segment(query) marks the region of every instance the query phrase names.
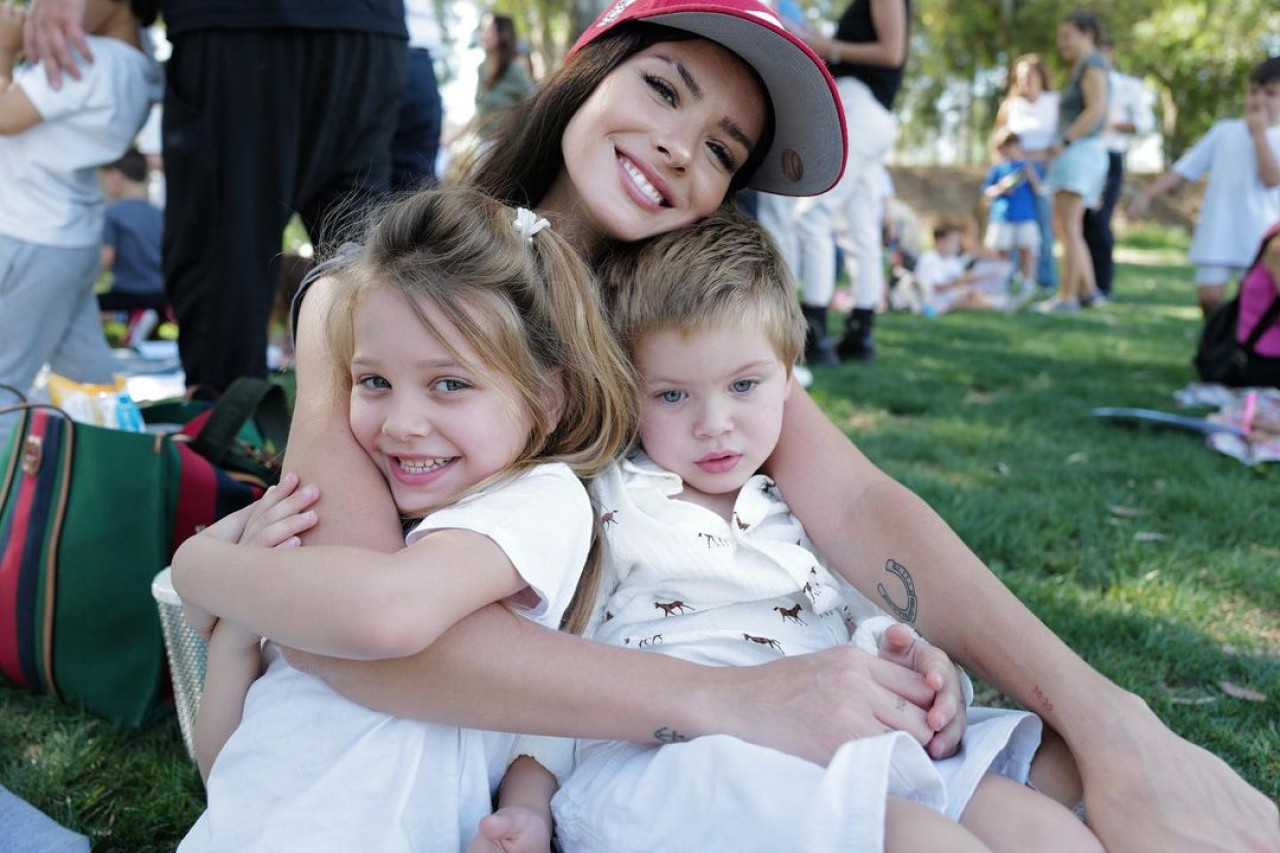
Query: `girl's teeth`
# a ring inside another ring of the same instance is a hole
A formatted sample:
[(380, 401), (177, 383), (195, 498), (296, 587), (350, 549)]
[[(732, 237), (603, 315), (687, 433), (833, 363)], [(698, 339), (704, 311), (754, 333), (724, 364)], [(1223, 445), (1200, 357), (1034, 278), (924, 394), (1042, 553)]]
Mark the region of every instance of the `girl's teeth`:
[(429, 461), (416, 462), (404, 459), (399, 459), (397, 464), (406, 472), (412, 474), (419, 474), (428, 472), (437, 469), (453, 460), (450, 458), (442, 458)]
[(639, 169), (627, 159), (623, 158), (621, 161), (625, 170), (632, 179), (636, 185), (647, 197), (656, 204), (662, 204), (663, 200), (662, 196), (659, 192), (649, 181)]

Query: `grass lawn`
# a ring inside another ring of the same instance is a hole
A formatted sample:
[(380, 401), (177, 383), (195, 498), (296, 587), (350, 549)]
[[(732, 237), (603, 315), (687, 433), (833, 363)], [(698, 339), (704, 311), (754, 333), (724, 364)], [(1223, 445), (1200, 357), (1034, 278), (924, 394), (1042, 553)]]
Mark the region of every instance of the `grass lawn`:
[[(1120, 265), (1117, 304), (1075, 316), (969, 314), (930, 319), (896, 315), (882, 318), (877, 330), (878, 363), (819, 372), (813, 394), (871, 458), (928, 500), (1019, 597), (1099, 670), (1143, 697), (1174, 730), (1223, 756), (1243, 776), (1274, 799), (1280, 789), (1280, 468), (1251, 469), (1210, 451), (1193, 435), (1123, 427), (1091, 418), (1089, 408), (1109, 404), (1173, 409), (1170, 393), (1193, 378), (1189, 362), (1199, 322), (1185, 266)], [(93, 837), (95, 851), (171, 850), (202, 808), (202, 787), (183, 749), (172, 714), (141, 732), (121, 732), (95, 719), (0, 684), (0, 782), (62, 822)], [(1222, 685), (1243, 687), (1266, 698), (1235, 698)], [(1134, 248), (1159, 250), (1165, 240), (1148, 238)]]

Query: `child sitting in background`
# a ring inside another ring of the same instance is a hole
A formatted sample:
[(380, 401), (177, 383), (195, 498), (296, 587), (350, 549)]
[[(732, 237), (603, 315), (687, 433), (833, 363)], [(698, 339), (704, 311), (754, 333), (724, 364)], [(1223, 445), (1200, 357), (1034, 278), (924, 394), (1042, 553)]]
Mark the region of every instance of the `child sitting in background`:
[(102, 249), (104, 206), (96, 168), (122, 156), (147, 118), (150, 103), (159, 97), (162, 83), (159, 66), (145, 49), (139, 23), (127, 0), (86, 0), (83, 24), (94, 62), (81, 62), (81, 79), (66, 78), (58, 91), (49, 85), (42, 66), (14, 68), (22, 41), (23, 13), (12, 6), (0, 4), (0, 341), (0, 382), (27, 390), (43, 364), (49, 362), (55, 372), (79, 382), (102, 383), (111, 381), (113, 362), (104, 338), (98, 305), (93, 289)]
[(166, 303), (161, 266), (161, 246), (163, 230), (163, 212), (149, 201), (148, 188), (149, 172), (145, 156), (132, 146), (121, 158), (100, 168), (100, 180), (104, 193), (110, 201), (106, 208), (102, 237), (101, 268), (112, 273), (111, 289), (97, 296), (100, 310), (136, 313), (138, 317), (131, 317), (128, 340), (130, 344), (146, 339), (165, 313)]
[(1195, 181), (1208, 173), (1203, 202), (1188, 255), (1195, 265), (1199, 305), (1206, 318), (1224, 301), (1228, 282), (1250, 265), (1266, 228), (1280, 219), (1280, 57), (1272, 57), (1259, 64), (1250, 73), (1245, 103), (1245, 119), (1221, 119), (1166, 172), (1137, 197), (1128, 208), (1130, 218), (1142, 217), (1152, 200), (1185, 181)]
[(1007, 260), (1015, 250), (1018, 254), (1021, 283), (1024, 288), (1033, 289), (1041, 241), (1037, 209), (1037, 196), (1040, 191), (1040, 175), (1037, 165), (1024, 159), (1019, 136), (1006, 129), (997, 132), (994, 144), (1000, 160), (994, 164), (982, 185), (984, 196), (991, 202), (984, 246), (995, 253)]
[[(1096, 840), (1068, 810), (1022, 784), (1039, 737), (1039, 720), (1024, 712), (976, 709), (966, 722), (960, 676), (941, 651), (928, 646), (824, 568), (772, 479), (758, 472), (778, 440), (805, 329), (790, 272), (760, 225), (725, 211), (682, 230), (618, 250), (600, 273), (612, 323), (639, 374), (640, 450), (602, 474), (591, 486), (606, 538), (603, 593), (588, 632), (595, 640), (717, 666), (745, 666), (852, 642), (875, 654), (880, 642), (929, 659), (918, 697), (936, 734), (927, 748), (896, 728), (894, 706), (886, 703), (883, 735), (849, 741), (825, 767), (722, 735), (689, 741), (672, 731), (661, 746), (612, 741), (579, 741), (576, 768), (553, 802), (559, 840), (567, 852), (603, 850), (721, 850), (888, 851), (1014, 849), (1033, 836), (1040, 850), (1098, 851)], [(503, 810), (481, 823), (492, 851), (500, 838), (514, 845), (516, 810)], [(538, 769), (513, 767), (507, 781)]]
[(916, 263), (910, 287), (899, 297), (901, 306), (918, 313), (931, 317), (962, 309), (990, 310), (1005, 307), (1014, 307), (1007, 297), (1008, 265), (991, 273), (972, 273), (967, 271), (972, 260), (962, 253), (963, 230), (958, 224), (943, 222), (933, 229), (934, 247), (922, 253)]

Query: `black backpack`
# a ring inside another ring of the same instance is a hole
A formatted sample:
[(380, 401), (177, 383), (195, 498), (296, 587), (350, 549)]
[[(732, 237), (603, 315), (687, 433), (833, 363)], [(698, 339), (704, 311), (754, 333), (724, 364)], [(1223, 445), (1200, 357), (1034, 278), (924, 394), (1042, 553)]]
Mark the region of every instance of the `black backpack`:
[(1239, 296), (1220, 306), (1208, 319), (1203, 328), (1194, 361), (1197, 372), (1202, 380), (1234, 387), (1280, 387), (1280, 358), (1259, 355), (1254, 350), (1257, 343), (1268, 330), (1275, 327), (1280, 316), (1280, 295), (1276, 295), (1245, 342), (1239, 342), (1236, 335), (1239, 318)]

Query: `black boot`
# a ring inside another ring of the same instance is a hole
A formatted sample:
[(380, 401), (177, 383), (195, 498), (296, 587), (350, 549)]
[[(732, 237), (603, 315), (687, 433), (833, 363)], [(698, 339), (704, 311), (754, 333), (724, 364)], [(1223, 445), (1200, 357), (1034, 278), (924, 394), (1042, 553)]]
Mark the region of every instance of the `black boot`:
[(834, 345), (827, 331), (827, 308), (823, 306), (812, 306), (801, 303), (801, 309), (806, 322), (806, 335), (804, 353), (804, 360), (809, 367), (827, 367), (838, 366), (840, 361), (836, 354)]
[(837, 346), (836, 353), (841, 360), (869, 362), (874, 360), (875, 354), (872, 333), (875, 315), (874, 309), (866, 308), (854, 308), (848, 316), (845, 334)]

